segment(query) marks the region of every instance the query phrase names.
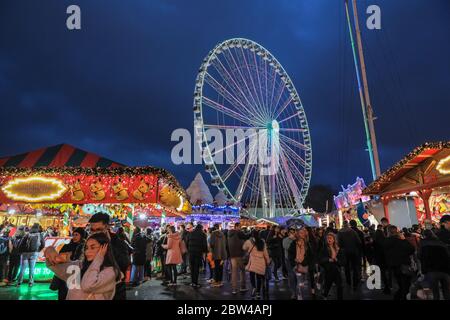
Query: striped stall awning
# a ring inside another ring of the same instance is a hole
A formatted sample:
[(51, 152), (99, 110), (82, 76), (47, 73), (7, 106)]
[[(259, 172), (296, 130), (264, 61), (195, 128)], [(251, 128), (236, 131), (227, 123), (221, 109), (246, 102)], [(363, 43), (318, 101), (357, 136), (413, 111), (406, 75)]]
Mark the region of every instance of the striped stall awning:
[(95, 168), (106, 168), (123, 167), (124, 165), (111, 160), (83, 150), (67, 144), (58, 144), (58, 145), (42, 148), (37, 150), (8, 157), (0, 158), (0, 167), (10, 167), (27, 168), (48, 167), (52, 168), (61, 167), (72, 167)]

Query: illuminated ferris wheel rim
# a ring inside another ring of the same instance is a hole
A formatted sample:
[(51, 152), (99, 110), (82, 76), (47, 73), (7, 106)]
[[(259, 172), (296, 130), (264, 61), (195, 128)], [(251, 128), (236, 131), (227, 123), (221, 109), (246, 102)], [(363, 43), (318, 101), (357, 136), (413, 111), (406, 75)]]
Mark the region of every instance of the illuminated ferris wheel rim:
[[(305, 163), (306, 163), (303, 182), (300, 193), (303, 203), (309, 188), (312, 169), (312, 154), (311, 141), (307, 119), (301, 100), (295, 87), (291, 79), (283, 67), (273, 55), (265, 48), (259, 44), (251, 40), (243, 38), (233, 38), (222, 42), (217, 45), (210, 51), (201, 64), (197, 78), (194, 93), (194, 129), (196, 134), (202, 138), (197, 140), (201, 151), (206, 151), (204, 159), (205, 165), (212, 166), (213, 170), (210, 173), (211, 177), (217, 182), (216, 186), (235, 202), (240, 202), (240, 199), (236, 199), (234, 194), (230, 191), (221, 176), (214, 161), (207, 139), (206, 131), (203, 120), (203, 89), (208, 68), (215, 59), (226, 50), (234, 48), (240, 48), (247, 49), (257, 54), (273, 68), (275, 72), (275, 78), (278, 74), (279, 79), (284, 82), (284, 85), (289, 93), (297, 111), (293, 116), (298, 118), (301, 124), (302, 130), (301, 132), (305, 146)], [(279, 124), (275, 120), (277, 127)]]

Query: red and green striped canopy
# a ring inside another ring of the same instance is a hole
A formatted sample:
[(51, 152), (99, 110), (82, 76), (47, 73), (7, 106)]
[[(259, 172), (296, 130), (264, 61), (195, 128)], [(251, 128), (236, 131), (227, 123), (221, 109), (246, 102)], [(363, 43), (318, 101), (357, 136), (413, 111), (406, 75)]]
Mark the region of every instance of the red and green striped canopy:
[(72, 167), (95, 168), (108, 168), (121, 167), (125, 166), (121, 164), (108, 159), (72, 146), (67, 144), (59, 144), (53, 146), (42, 148), (37, 150), (8, 157), (0, 158), (0, 167), (36, 168), (39, 167)]

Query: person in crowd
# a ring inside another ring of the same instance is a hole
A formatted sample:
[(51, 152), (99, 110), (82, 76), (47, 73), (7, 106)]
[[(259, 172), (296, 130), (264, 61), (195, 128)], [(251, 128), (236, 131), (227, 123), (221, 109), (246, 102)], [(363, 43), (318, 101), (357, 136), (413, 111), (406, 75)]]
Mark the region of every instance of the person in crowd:
[[(180, 275), (181, 274), (185, 274), (187, 273), (188, 259), (188, 252), (184, 252), (186, 253), (182, 254), (183, 261), (181, 265)], [(181, 240), (185, 242), (183, 243), (186, 243), (188, 232), (186, 229), (186, 227), (184, 224), (180, 224), (182, 225), (179, 225), (179, 232)]]
[(145, 238), (146, 242), (145, 265), (144, 263), (144, 281), (147, 281), (151, 279), (152, 273), (153, 250), (154, 244), (153, 234), (153, 230), (150, 227), (146, 228)]
[(438, 238), (450, 249), (450, 214), (445, 214), (447, 215), (442, 216), (440, 220), (441, 227), (437, 233)]
[(191, 286), (195, 288), (199, 288), (200, 287), (198, 279), (199, 279), (200, 266), (202, 262), (202, 257), (208, 253), (207, 236), (203, 231), (203, 227), (201, 224), (197, 224), (194, 230), (187, 235), (186, 244), (187, 250), (189, 254), (189, 258), (191, 277)]
[(170, 281), (170, 279), (168, 271), (166, 267), (166, 258), (167, 250), (165, 250), (162, 246), (167, 244), (167, 240), (168, 228), (170, 226), (166, 226), (161, 228), (161, 234), (157, 242), (156, 243), (155, 254), (159, 259), (161, 263), (161, 273), (162, 285), (167, 285)]
[(418, 256), (421, 264), (421, 270), (425, 277), (425, 282), (428, 283), (433, 292), (433, 296), (435, 300), (440, 300), (440, 295), (439, 284), (441, 284), (443, 295), (445, 300), (450, 300), (450, 254), (444, 243), (438, 239), (436, 235), (430, 230), (425, 230), (423, 240), (421, 240), (418, 252)]
[(401, 234), (396, 226), (390, 225), (388, 228), (388, 237), (384, 242), (384, 246), (385, 256), (388, 267), (392, 268), (392, 271), (398, 285), (398, 290), (394, 295), (394, 300), (405, 300), (411, 284), (412, 273), (409, 269), (411, 262), (411, 255), (414, 254), (414, 248), (405, 238), (403, 234)]
[[(99, 212), (101, 213), (96, 213), (90, 218), (89, 222), (89, 226), (91, 234), (96, 233), (104, 233), (110, 240), (110, 249), (119, 268), (122, 274), (126, 275), (128, 269), (131, 263), (130, 258), (129, 252), (129, 248), (126, 242), (115, 234), (110, 231), (109, 226), (110, 218), (108, 214)], [(126, 289), (125, 278), (122, 278), (116, 285), (114, 300), (126, 300)]]
[(307, 245), (307, 249), (309, 253), (309, 258), (308, 273), (311, 292), (313, 300), (315, 299), (316, 283), (315, 279), (318, 272), (318, 262), (319, 256), (318, 245), (317, 240), (311, 227), (305, 227), (307, 234), (307, 239), (306, 243)]
[(374, 263), (380, 267), (381, 277), (382, 282), (384, 287), (382, 292), (385, 294), (390, 294), (392, 286), (392, 271), (388, 268), (384, 251), (384, 243), (386, 238), (385, 235), (383, 225), (379, 224), (375, 233), (373, 242), (374, 252)]
[(381, 222), (382, 229), (384, 233), (384, 236), (387, 237), (388, 237), (388, 227), (390, 226), (389, 221), (386, 217), (382, 217), (384, 218), (381, 218), (380, 222)]
[(402, 232), (405, 237), (406, 240), (414, 247), (415, 251), (417, 251), (419, 247), (419, 243), (420, 239), (413, 234), (406, 228), (402, 228)]
[(261, 239), (260, 234), (257, 230), (253, 230), (251, 234), (251, 238), (245, 241), (243, 245), (243, 250), (247, 253), (249, 258), (247, 263), (246, 268), (250, 275), (250, 279), (252, 287), (251, 298), (261, 299), (261, 290), (263, 291), (263, 295), (266, 300), (268, 297), (268, 288), (264, 288), (266, 282), (265, 279), (266, 269), (270, 263), (270, 259), (269, 255), (265, 241)]
[(241, 226), (239, 222), (234, 224), (233, 229), (229, 231), (227, 239), (229, 251), (229, 255), (231, 262), (231, 272), (232, 294), (237, 294), (238, 290), (238, 279), (240, 283), (240, 292), (245, 292), (249, 289), (246, 288), (245, 271), (245, 267), (243, 259), (245, 252), (243, 249), (243, 244), (249, 237), (245, 235), (241, 229)]
[(223, 272), (224, 262), (227, 258), (226, 245), (226, 241), (224, 233), (220, 229), (219, 224), (214, 224), (214, 231), (211, 233), (210, 242), (211, 251), (215, 266), (214, 279), (215, 280), (212, 284), (213, 287), (219, 287), (223, 286)]
[(273, 264), (273, 268), (272, 270), (275, 283), (280, 281), (278, 273), (278, 269), (281, 267), (282, 251), (282, 237), (280, 233), (280, 226), (273, 226), (273, 227), (267, 238), (267, 244), (269, 255)]
[(309, 275), (310, 256), (311, 252), (309, 250), (308, 239), (308, 235), (307, 231), (304, 227), (300, 227), (302, 228), (296, 230), (296, 241), (293, 241), (290, 246), (288, 252), (289, 261), (291, 265), (295, 266), (295, 270), (296, 274), (299, 278), (297, 280), (298, 285), (296, 295), (298, 300), (303, 300), (303, 288), (307, 285), (308, 273)]
[[(361, 267), (365, 267), (367, 259), (366, 255), (365, 238), (364, 232), (359, 229), (356, 220), (352, 219), (349, 223), (351, 229), (356, 232), (359, 238), (361, 243), (359, 253), (360, 251), (359, 262), (361, 266)], [(361, 269), (362, 268), (358, 269), (361, 270)]]
[[(365, 255), (365, 259), (363, 262), (364, 269), (365, 267), (366, 269), (367, 265), (371, 265), (373, 264), (374, 250), (373, 244), (374, 236), (374, 225), (372, 225), (368, 227), (370, 228), (365, 228), (364, 232), (364, 241)], [(373, 228), (373, 233), (372, 231)]]
[(19, 226), (12, 237), (10, 239), (10, 245), (9, 243), (10, 251), (9, 263), (8, 278), (8, 285), (13, 285), (15, 280), (16, 280), (17, 274), (19, 270), (21, 259), (21, 254), (23, 250), (25, 244), (22, 240), (26, 234), (25, 230), (25, 226)]
[(283, 275), (282, 279), (288, 279), (288, 272), (287, 268), (286, 261), (287, 256), (285, 256), (285, 251), (283, 248), (283, 243), (284, 239), (288, 238), (288, 230), (286, 227), (282, 227), (280, 232), (281, 236), (281, 243), (282, 251), (281, 249), (282, 255), (281, 259), (282, 271), (282, 275)]
[[(45, 255), (47, 267), (54, 272), (56, 276), (66, 282), (71, 280), (72, 282), (68, 283), (68, 287), (67, 300), (111, 300), (115, 297), (116, 284), (119, 283), (124, 276), (115, 260), (112, 250), (112, 239), (104, 232), (97, 232), (89, 236), (86, 243), (82, 260), (68, 261), (68, 256), (63, 254), (58, 254), (54, 247), (47, 247), (45, 251)], [(80, 283), (73, 283), (73, 279), (70, 277), (73, 273), (74, 267), (80, 268)]]
[(325, 281), (323, 293), (325, 299), (327, 299), (328, 295), (333, 283), (336, 284), (337, 290), (337, 299), (342, 301), (343, 297), (343, 288), (341, 274), (341, 266), (344, 265), (344, 256), (343, 251), (339, 248), (336, 235), (333, 233), (328, 233), (326, 239), (326, 244), (321, 251), (319, 260), (325, 274)]
[(346, 264), (345, 269), (346, 282), (348, 286), (352, 286), (355, 291), (360, 282), (361, 276), (361, 256), (362, 252), (361, 248), (362, 244), (359, 236), (353, 229), (349, 227), (348, 221), (343, 221), (343, 227), (338, 233), (338, 244), (340, 248), (344, 251)]
[(166, 266), (170, 277), (170, 281), (168, 285), (170, 287), (177, 286), (177, 265), (183, 263), (182, 256), (181, 243), (181, 239), (180, 235), (176, 230), (174, 226), (169, 226), (167, 230), (168, 230), (167, 239), (167, 244), (162, 244), (163, 248), (167, 250), (166, 261)]
[[(64, 259), (66, 261), (73, 261), (80, 260), (83, 254), (83, 250), (85, 245), (86, 231), (82, 228), (75, 228), (72, 233), (72, 238), (69, 243), (64, 245), (60, 250), (59, 253), (61, 256), (65, 256)], [(65, 300), (68, 292), (68, 289), (65, 281), (62, 280), (55, 275), (52, 280), (50, 287), (50, 289), (58, 291), (58, 300)]]
[(31, 228), (28, 234), (27, 233), (22, 241), (24, 245), (22, 250), (21, 257), (21, 264), (20, 271), (18, 279), (17, 286), (20, 286), (22, 283), (25, 270), (28, 266), (29, 270), (29, 286), (32, 287), (34, 282), (34, 272), (37, 259), (40, 251), (44, 248), (45, 244), (44, 239), (40, 231), (40, 225), (36, 222)]
[(133, 236), (132, 240), (131, 245), (133, 249), (132, 260), (132, 267), (131, 272), (130, 281), (133, 286), (137, 286), (141, 284), (144, 280), (144, 266), (146, 261), (147, 241), (146, 237), (142, 233), (140, 228), (136, 226)]
[(8, 261), (10, 254), (10, 246), (9, 229), (7, 228), (2, 229), (4, 230), (0, 230), (0, 284), (3, 286), (7, 284), (7, 267)]
[(209, 271), (209, 276), (207, 282), (211, 284), (214, 283), (215, 267), (215, 265), (211, 249), (211, 245), (210, 241), (211, 239), (211, 235), (214, 230), (214, 228), (208, 228), (206, 231), (207, 239), (208, 251), (205, 261), (206, 259), (206, 264), (208, 265)]
[(294, 228), (289, 228), (288, 233), (288, 237), (284, 238), (282, 244), (285, 258), (285, 262), (287, 267), (288, 275), (288, 282), (289, 288), (291, 292), (291, 299), (294, 299), (293, 300), (297, 298), (296, 294), (297, 286), (297, 278), (295, 272), (295, 265), (290, 264), (289, 255), (289, 249), (291, 244), (296, 241), (296, 232)]

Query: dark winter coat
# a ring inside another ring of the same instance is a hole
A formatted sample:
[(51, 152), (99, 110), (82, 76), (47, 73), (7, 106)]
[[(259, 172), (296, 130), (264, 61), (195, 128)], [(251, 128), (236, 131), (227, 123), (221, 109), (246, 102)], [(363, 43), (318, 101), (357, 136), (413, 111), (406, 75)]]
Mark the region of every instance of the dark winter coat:
[(196, 256), (200, 256), (208, 251), (207, 242), (207, 237), (205, 233), (199, 228), (195, 228), (193, 231), (188, 233), (186, 239), (186, 245), (189, 255)]
[(343, 250), (341, 248), (338, 252), (337, 257), (337, 262), (330, 262), (329, 259), (331, 258), (331, 254), (329, 248), (328, 250), (328, 246), (324, 246), (320, 252), (319, 254), (319, 258), (318, 260), (320, 265), (324, 268), (326, 272), (329, 271), (334, 268), (339, 268), (339, 267), (344, 265), (345, 263), (345, 255)]
[(270, 232), (267, 239), (267, 245), (270, 257), (282, 257), (282, 239), (279, 234), (276, 237), (274, 233)]
[(384, 249), (384, 242), (386, 238), (385, 237), (383, 230), (376, 230), (373, 241), (374, 257), (375, 263), (380, 266), (384, 266), (386, 264), (385, 260)]
[(442, 227), (437, 234), (438, 237), (440, 241), (442, 241), (448, 247), (450, 247), (450, 231)]
[(348, 227), (341, 229), (338, 233), (338, 241), (339, 247), (343, 249), (344, 250), (346, 254), (356, 254), (360, 255), (362, 253), (361, 248), (361, 242), (360, 238), (356, 232), (352, 229), (349, 227)]
[[(297, 241), (292, 241), (292, 242), (289, 247), (288, 252), (288, 256), (289, 262), (291, 266), (296, 266), (296, 261), (297, 245)], [(305, 266), (309, 266), (311, 263), (311, 247), (306, 242), (304, 259), (301, 264), (301, 265)]]
[(133, 236), (132, 242), (131, 244), (134, 249), (133, 252), (133, 264), (136, 265), (144, 265), (146, 260), (147, 239), (146, 238), (142, 233), (138, 233)]
[(386, 262), (389, 267), (399, 267), (402, 265), (410, 265), (411, 262), (410, 257), (414, 252), (414, 248), (407, 240), (403, 240), (397, 237), (388, 237), (384, 242), (384, 249)]
[(210, 241), (210, 245), (212, 254), (214, 260), (227, 260), (226, 242), (225, 236), (223, 232), (219, 230), (216, 230), (211, 233)]
[(231, 258), (238, 257), (243, 257), (245, 253), (243, 249), (243, 245), (244, 243), (249, 237), (245, 235), (242, 231), (234, 230), (229, 230), (227, 239), (228, 243), (229, 255)]
[(120, 271), (124, 274), (126, 274), (127, 269), (131, 263), (129, 254), (128, 250), (128, 246), (126, 242), (122, 240), (114, 233), (110, 232), (111, 244), (111, 248), (115, 259), (119, 267)]
[(450, 254), (447, 247), (439, 240), (431, 240), (423, 239), (420, 243), (418, 254), (421, 263), (422, 271), (425, 274), (429, 272), (442, 272), (450, 274)]

